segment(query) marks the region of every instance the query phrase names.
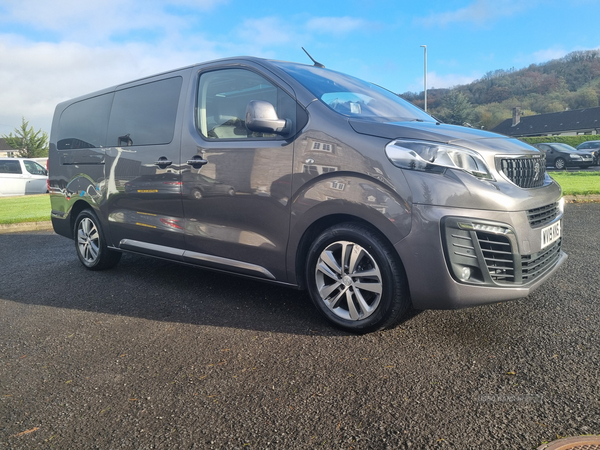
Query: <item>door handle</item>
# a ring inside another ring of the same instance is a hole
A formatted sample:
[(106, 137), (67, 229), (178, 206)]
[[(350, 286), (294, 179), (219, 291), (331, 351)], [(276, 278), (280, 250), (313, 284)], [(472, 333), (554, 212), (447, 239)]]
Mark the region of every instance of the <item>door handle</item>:
[(154, 164), (155, 165), (159, 166), (161, 168), (169, 166), (172, 164), (172, 161), (163, 156), (158, 159), (158, 161), (155, 161)]
[(202, 167), (204, 165), (208, 163), (208, 161), (204, 159), (200, 156), (196, 155), (189, 160), (188, 159), (187, 164), (192, 166), (193, 168), (198, 169)]

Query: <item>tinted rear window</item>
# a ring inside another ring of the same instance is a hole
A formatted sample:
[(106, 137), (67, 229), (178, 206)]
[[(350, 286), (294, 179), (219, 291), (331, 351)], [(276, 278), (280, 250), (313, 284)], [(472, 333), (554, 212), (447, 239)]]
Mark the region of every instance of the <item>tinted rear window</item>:
[(22, 172), (20, 164), (18, 160), (13, 161), (1, 160), (0, 163), (0, 173), (9, 174), (21, 174)]
[(64, 110), (60, 118), (57, 145), (57, 149), (62, 150), (101, 147), (105, 145), (109, 116), (113, 95), (114, 94), (110, 93), (80, 101), (69, 106)]
[(180, 92), (182, 83), (182, 77), (176, 77), (133, 87), (116, 92), (111, 113), (107, 142), (107, 146), (136, 145), (148, 145), (169, 144), (173, 138)]

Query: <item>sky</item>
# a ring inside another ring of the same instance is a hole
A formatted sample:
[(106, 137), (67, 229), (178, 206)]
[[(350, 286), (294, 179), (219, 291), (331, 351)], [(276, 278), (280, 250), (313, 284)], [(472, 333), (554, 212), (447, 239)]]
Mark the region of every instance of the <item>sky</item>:
[(329, 68), (350, 74), (385, 87), (397, 93), (423, 91), (425, 44), (427, 48), (427, 79), (429, 88), (446, 88), (475, 81), (490, 71), (524, 67), (562, 57), (573, 51), (599, 49), (598, 15), (600, 0), (424, 0), (304, 0), (300, 1), (196, 0), (0, 0), (0, 135), (7, 134), (20, 126), (22, 116), (37, 130), (49, 132), (55, 106), (62, 101), (124, 82), (200, 62), (226, 57), (247, 55), (312, 64), (300, 47), (305, 47), (315, 59)]

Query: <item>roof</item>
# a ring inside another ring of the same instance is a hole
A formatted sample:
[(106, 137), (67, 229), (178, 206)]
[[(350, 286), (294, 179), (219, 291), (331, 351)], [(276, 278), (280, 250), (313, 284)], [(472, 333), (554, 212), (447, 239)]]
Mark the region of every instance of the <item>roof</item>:
[(563, 111), (561, 112), (520, 117), (520, 122), (516, 125), (512, 127), (512, 119), (508, 119), (490, 131), (510, 136), (533, 136), (557, 134), (570, 132), (600, 130), (600, 107)]
[(14, 151), (15, 149), (9, 145), (8, 144), (4, 138), (0, 138), (0, 151)]

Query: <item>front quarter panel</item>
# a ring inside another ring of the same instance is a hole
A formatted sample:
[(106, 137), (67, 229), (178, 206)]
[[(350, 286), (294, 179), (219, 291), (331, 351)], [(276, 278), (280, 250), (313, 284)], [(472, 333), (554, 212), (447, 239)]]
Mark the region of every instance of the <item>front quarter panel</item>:
[(351, 220), (361, 220), (369, 223), (378, 230), (393, 244), (404, 238), (411, 230), (411, 192), (402, 171), (390, 163), (384, 154), (385, 139), (355, 133), (344, 117), (334, 114), (318, 101), (309, 107), (310, 122), (295, 144), (294, 167), (292, 182), (290, 237), (287, 254), (288, 280), (302, 285), (302, 280), (296, 280), (301, 259), (296, 262), (296, 254), (300, 249), (306, 232), (317, 223), (328, 224)]

